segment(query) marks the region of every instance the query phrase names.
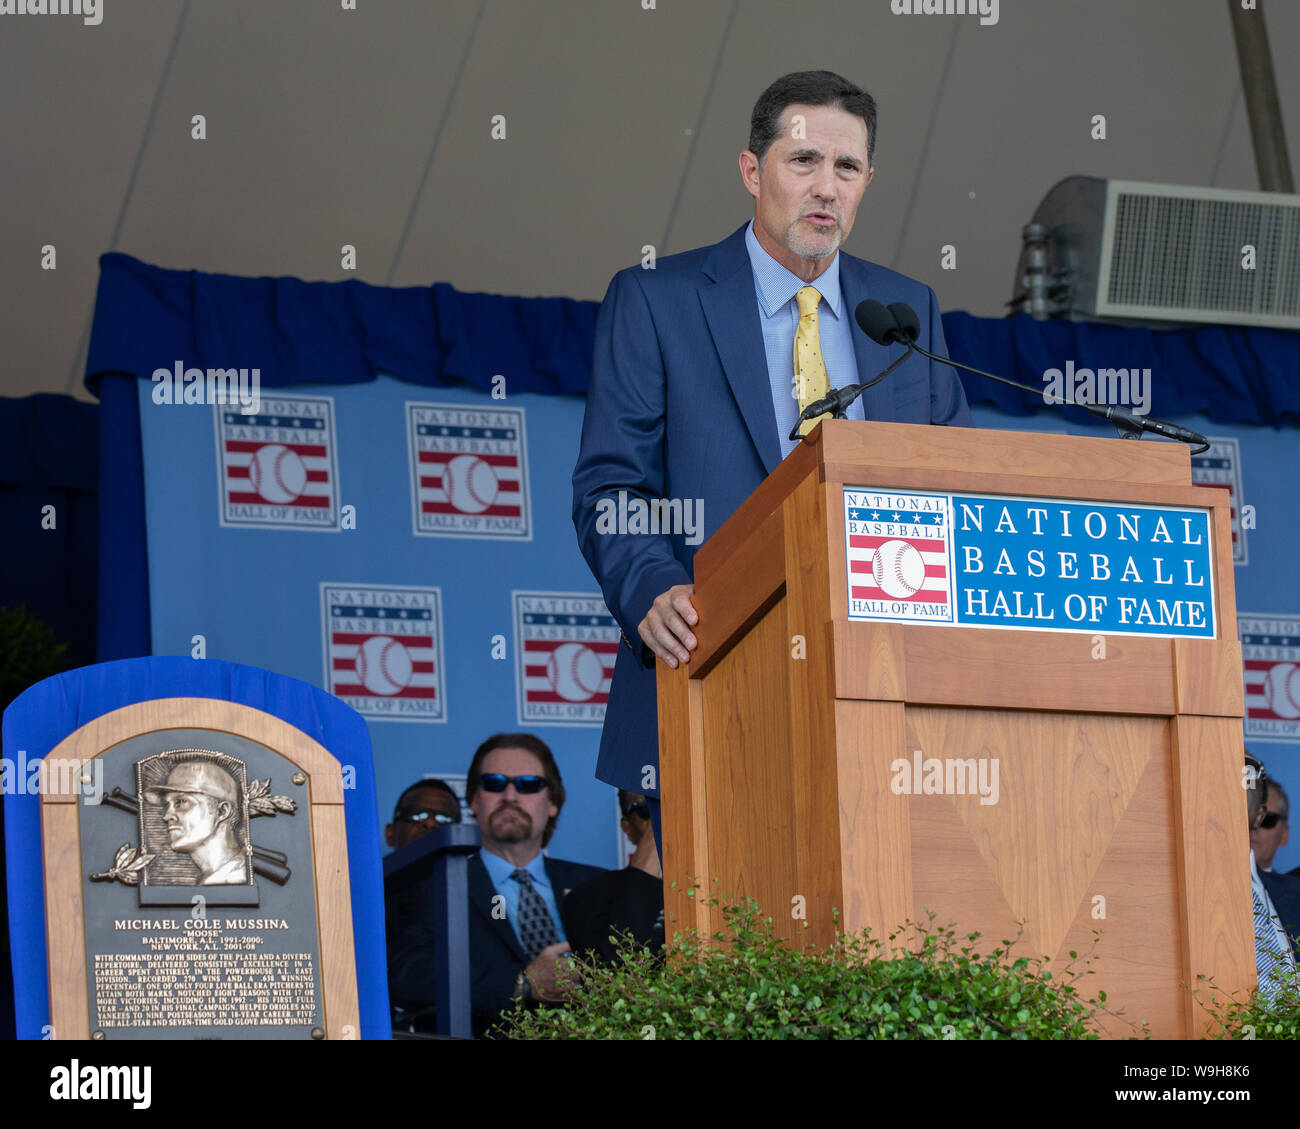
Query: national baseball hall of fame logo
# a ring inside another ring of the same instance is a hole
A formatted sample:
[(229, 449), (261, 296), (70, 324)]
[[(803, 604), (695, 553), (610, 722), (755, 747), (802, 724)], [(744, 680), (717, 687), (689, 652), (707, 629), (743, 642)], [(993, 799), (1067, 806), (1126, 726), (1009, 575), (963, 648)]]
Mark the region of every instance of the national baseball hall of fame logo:
[(441, 598), (439, 588), (321, 583), (321, 597), (324, 626), (325, 687), (366, 718), (395, 721), (445, 722)]
[(945, 496), (916, 494), (885, 490), (844, 488), (844, 510), (849, 619), (901, 622), (953, 623), (952, 574), (950, 563), (950, 502)]
[(1300, 618), (1238, 613), (1238, 627), (1242, 650), (1245, 699), (1245, 735), (1248, 740), (1300, 742)]
[(518, 720), (520, 724), (603, 725), (611, 678), (620, 640), (620, 629), (599, 595), (512, 591), (515, 632), (515, 649)]
[(220, 525), (227, 527), (271, 527), (335, 531), (340, 529), (337, 460), (332, 397), (263, 397), (258, 415), (250, 415), (228, 405), (214, 405), (220, 496)]
[(448, 536), (531, 540), (530, 510), (523, 408), (468, 408), (461, 405), (407, 402), (408, 452), (411, 466), (414, 533), (418, 536)]

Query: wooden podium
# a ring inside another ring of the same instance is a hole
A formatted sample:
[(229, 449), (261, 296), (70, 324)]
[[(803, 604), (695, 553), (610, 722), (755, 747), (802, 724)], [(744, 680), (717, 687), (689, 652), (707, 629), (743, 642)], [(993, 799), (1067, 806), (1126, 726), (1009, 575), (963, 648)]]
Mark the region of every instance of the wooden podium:
[[(789, 456), (697, 553), (694, 564), (699, 647), (677, 671), (658, 664), (658, 698), (668, 928), (720, 929), (717, 913), (684, 892), (688, 875), (720, 893), (753, 896), (782, 932), (823, 945), (834, 935), (833, 907), (845, 931), (883, 936), (931, 911), (993, 944), (1026, 929), (1017, 954), (1050, 957), (1056, 969), (1100, 939), (1084, 995), (1106, 990), (1107, 1005), (1160, 1037), (1193, 1037), (1206, 1023), (1190, 992), (1205, 973), (1227, 992), (1254, 987), (1255, 971), (1243, 766), (1241, 654), (1236, 629), (1229, 506), (1222, 493), (1191, 486), (1188, 448), (1177, 444), (829, 420)], [(1208, 510), (1216, 637), (1195, 639), (856, 621), (847, 612), (845, 486), (1178, 507)], [(1002, 795), (991, 805), (974, 795), (896, 794), (894, 765), (918, 751), (999, 759)], [(1110, 1021), (1112, 1035), (1132, 1032)], [(801, 905), (809, 928), (792, 914)]]

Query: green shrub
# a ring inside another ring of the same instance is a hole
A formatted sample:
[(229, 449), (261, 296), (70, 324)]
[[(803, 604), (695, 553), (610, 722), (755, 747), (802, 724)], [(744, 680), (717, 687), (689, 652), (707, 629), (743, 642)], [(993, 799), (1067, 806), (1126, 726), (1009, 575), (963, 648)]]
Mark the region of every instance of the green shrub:
[(53, 630), (42, 620), (28, 614), (23, 604), (16, 607), (0, 607), (0, 711), (31, 685), (67, 668), (65, 656), (69, 644), (56, 642)]
[(1088, 973), (1068, 970), (1059, 981), (1044, 967), (1048, 961), (1011, 956), (1014, 941), (979, 953), (976, 933), (967, 934), (961, 946), (953, 928), (935, 927), (933, 913), (925, 924), (908, 923), (890, 938), (890, 953), (866, 931), (858, 935), (841, 934), (829, 948), (800, 951), (775, 934), (771, 918), (760, 918), (756, 902), (713, 899), (709, 903), (720, 908), (727, 928), (705, 939), (692, 932), (675, 937), (664, 957), (653, 956), (622, 939), (618, 962), (609, 967), (575, 960), (576, 979), (563, 1006), (529, 1010), (516, 1003), (497, 1031), (511, 1038), (646, 1039), (1094, 1039), (1101, 1035), (1094, 1016), (1104, 1009), (1105, 993), (1084, 1000), (1075, 981)]
[[(1275, 1002), (1268, 1002), (1256, 989), (1243, 999), (1221, 995), (1216, 999), (1197, 999), (1214, 1024), (1205, 1037), (1211, 1039), (1300, 1040), (1300, 973), (1292, 969), (1278, 974), (1279, 992)], [(1212, 981), (1202, 979), (1210, 990), (1216, 991)], [(1198, 989), (1197, 997), (1204, 993)]]

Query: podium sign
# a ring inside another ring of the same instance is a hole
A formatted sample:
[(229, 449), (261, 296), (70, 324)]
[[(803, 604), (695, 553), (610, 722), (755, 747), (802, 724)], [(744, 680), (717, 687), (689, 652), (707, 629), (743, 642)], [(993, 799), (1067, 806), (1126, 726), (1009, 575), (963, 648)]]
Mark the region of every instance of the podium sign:
[[(711, 934), (726, 924), (705, 899), (688, 899), (686, 878), (756, 899), (781, 933), (802, 944), (829, 945), (837, 928), (883, 937), (931, 912), (994, 940), (1023, 934), (1024, 950), (1064, 965), (1101, 935), (1091, 983), (1156, 1037), (1189, 1037), (1209, 1022), (1193, 993), (1205, 974), (1226, 994), (1254, 984), (1254, 955), (1242, 762), (1242, 654), (1237, 639), (1229, 499), (1193, 485), (1186, 447), (1018, 432), (827, 420), (819, 424), (697, 552), (693, 564), (699, 645), (688, 664), (657, 670), (666, 911), (670, 925)], [(1134, 1033), (1110, 1015), (1100, 1021), (1111, 1036)]]
[(1211, 550), (1212, 513), (1210, 509), (976, 494), (949, 494), (847, 486), (843, 488), (848, 620), (1176, 638), (1215, 638), (1213, 561)]
[(358, 1021), (340, 764), (302, 732), (263, 712), (227, 701), (176, 698), (141, 703), (108, 713), (78, 729), (50, 754), (50, 764), (72, 765), (76, 776), (50, 774), (42, 799), (51, 1016), (55, 1036), (102, 1040), (150, 1038), (314, 1039), (355, 1037)]

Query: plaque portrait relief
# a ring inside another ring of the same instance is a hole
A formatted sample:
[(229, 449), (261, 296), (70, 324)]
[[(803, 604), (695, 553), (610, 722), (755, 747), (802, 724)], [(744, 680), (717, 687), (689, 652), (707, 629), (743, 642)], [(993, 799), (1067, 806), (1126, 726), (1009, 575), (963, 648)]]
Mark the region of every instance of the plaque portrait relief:
[[(136, 763), (140, 786), (139, 822), (142, 849), (155, 857), (145, 871), (144, 882), (153, 885), (245, 885), (251, 882), (251, 848), (247, 835), (248, 819), (244, 788), (240, 782), (246, 771), (243, 763), (216, 753), (186, 749)], [(144, 784), (157, 767), (167, 768), (163, 784)], [(188, 871), (176, 864), (188, 859)]]
[(89, 1023), (92, 1038), (321, 1038), (325, 1023), (322, 992), (318, 886), (313, 859), (314, 820), (308, 774), (271, 745), (226, 732), (178, 727), (141, 734), (111, 745), (100, 753), (104, 785), (96, 803), (78, 804)]

